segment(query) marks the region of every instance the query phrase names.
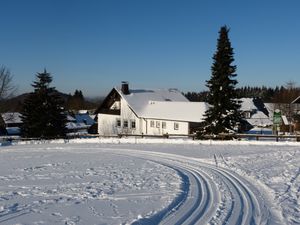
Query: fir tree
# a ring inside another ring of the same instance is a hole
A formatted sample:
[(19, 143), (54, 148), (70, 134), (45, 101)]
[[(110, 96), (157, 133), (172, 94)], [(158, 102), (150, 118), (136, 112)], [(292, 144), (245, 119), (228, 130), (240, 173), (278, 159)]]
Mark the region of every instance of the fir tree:
[(34, 81), (32, 85), (34, 90), (25, 100), (23, 106), (22, 112), (22, 116), (23, 124), (21, 128), (22, 130), (22, 136), (26, 137), (43, 138), (54, 138), (65, 137), (66, 130), (65, 126), (66, 122), (66, 116), (63, 110), (63, 101), (54, 87), (50, 87), (50, 83), (52, 82), (52, 78), (50, 74), (45, 69), (44, 72), (36, 74), (36, 81)]
[(207, 110), (205, 114), (206, 118), (205, 121), (205, 125), (202, 131), (203, 134), (211, 134), (216, 135), (220, 133), (227, 133), (234, 130), (234, 129), (239, 122), (241, 118), (239, 111), (240, 105), (237, 101), (237, 95), (235, 87), (238, 82), (234, 79), (237, 75), (235, 74), (236, 70), (236, 66), (232, 64), (234, 60), (233, 54), (234, 55), (228, 35), (229, 30), (226, 26), (222, 26), (219, 32), (219, 37), (217, 45), (217, 50), (213, 57), (213, 64), (211, 68), (212, 74), (210, 80), (206, 81), (206, 85), (209, 89), (207, 100), (211, 107)]

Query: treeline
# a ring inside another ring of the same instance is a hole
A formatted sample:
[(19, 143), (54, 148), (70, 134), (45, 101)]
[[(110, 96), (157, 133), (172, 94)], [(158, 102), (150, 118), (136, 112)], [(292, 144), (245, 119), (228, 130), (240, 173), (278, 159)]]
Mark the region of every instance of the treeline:
[[(81, 90), (75, 90), (74, 94), (66, 94), (59, 92), (58, 91), (59, 96), (63, 99), (63, 105), (66, 110), (71, 111), (76, 111), (84, 109), (90, 110), (99, 107), (101, 100), (98, 99), (94, 101), (88, 100), (85, 98)], [(15, 97), (0, 101), (0, 113), (7, 112), (20, 112), (23, 106), (24, 100), (28, 97), (29, 93), (26, 93)]]
[[(262, 98), (263, 102), (274, 103), (289, 103), (299, 96), (300, 96), (300, 87), (296, 87), (288, 85), (286, 86), (281, 86), (279, 87), (277, 86), (274, 88), (262, 86), (263, 87), (253, 87), (247, 86), (239, 88), (236, 88), (237, 93), (240, 99), (241, 98), (250, 98), (257, 97)], [(202, 101), (207, 101), (207, 99), (208, 91), (204, 91), (200, 92), (188, 92), (183, 94), (191, 101), (197, 102), (197, 101), (201, 102)]]
[(94, 102), (85, 99), (81, 90), (75, 90), (74, 94), (73, 95), (69, 94), (66, 99), (65, 102), (65, 108), (68, 110), (74, 110), (76, 111), (84, 109), (95, 109), (99, 106), (100, 102)]

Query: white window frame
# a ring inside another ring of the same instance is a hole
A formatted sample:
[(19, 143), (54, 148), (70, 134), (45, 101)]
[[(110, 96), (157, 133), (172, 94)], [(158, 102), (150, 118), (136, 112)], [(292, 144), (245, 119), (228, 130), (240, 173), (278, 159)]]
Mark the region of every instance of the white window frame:
[(164, 122), (166, 121), (162, 122), (162, 129), (166, 129), (166, 122)]
[(129, 128), (128, 125), (129, 125), (128, 120), (123, 120), (123, 128)]
[(156, 128), (160, 128), (160, 121), (156, 121)]
[(179, 130), (179, 123), (178, 122), (174, 122), (174, 130)]
[[(136, 121), (135, 120), (131, 120), (131, 129), (136, 129)], [(134, 126), (133, 127), (133, 125), (134, 125)]]
[(150, 122), (150, 127), (152, 127), (153, 128), (155, 123), (154, 122), (152, 119)]
[(116, 119), (116, 127), (120, 128), (121, 126), (121, 119)]

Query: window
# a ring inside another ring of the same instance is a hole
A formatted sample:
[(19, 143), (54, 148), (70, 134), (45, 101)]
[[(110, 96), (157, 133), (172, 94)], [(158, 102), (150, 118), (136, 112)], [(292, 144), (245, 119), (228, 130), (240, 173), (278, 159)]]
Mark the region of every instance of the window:
[(124, 120), (123, 123), (123, 128), (128, 128), (128, 120)]
[(179, 123), (174, 123), (174, 130), (179, 130)]
[(251, 117), (251, 113), (247, 111), (244, 112), (244, 116), (247, 120), (248, 119)]
[(136, 128), (136, 122), (137, 121), (133, 120), (131, 122), (131, 128), (134, 129)]
[(162, 122), (162, 128), (165, 129), (166, 129), (166, 122)]
[(119, 119), (116, 120), (116, 125), (117, 127), (121, 127), (121, 120)]
[(158, 121), (156, 121), (156, 128), (160, 128), (160, 122)]
[(150, 121), (150, 127), (154, 127), (154, 121)]

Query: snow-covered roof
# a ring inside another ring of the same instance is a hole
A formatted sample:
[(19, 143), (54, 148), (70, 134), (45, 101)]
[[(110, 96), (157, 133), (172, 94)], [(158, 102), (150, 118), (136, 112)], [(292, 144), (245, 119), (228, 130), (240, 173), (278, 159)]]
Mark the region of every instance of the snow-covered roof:
[(79, 110), (78, 113), (81, 114), (87, 114), (88, 112), (88, 110)]
[(274, 110), (275, 106), (274, 108), (274, 103), (264, 103), (265, 106), (269, 113), (269, 118), (272, 119), (273, 117)]
[(290, 125), (290, 124), (286, 116), (284, 115), (281, 116), (281, 117), (284, 124), (285, 125)]
[(145, 106), (143, 110), (140, 111), (140, 116), (144, 118), (160, 119), (169, 120), (185, 121), (190, 122), (203, 122), (204, 118), (205, 111), (208, 109), (208, 104), (204, 102), (179, 102), (159, 101), (149, 101), (147, 105)]
[(67, 122), (66, 124), (66, 128), (69, 130), (73, 130), (84, 129), (88, 129), (90, 126), (83, 123), (77, 123), (71, 122)]
[(8, 112), (6, 113), (2, 113), (1, 115), (5, 124), (11, 124), (22, 123), (21, 116), (21, 114), (17, 112)]
[(290, 103), (292, 104), (299, 104), (300, 102), (300, 96), (299, 96)]
[(189, 102), (185, 96), (179, 91), (176, 89), (130, 89), (130, 94), (127, 95), (123, 94), (120, 87), (114, 87), (121, 96), (129, 105), (132, 109), (134, 109), (137, 114), (146, 106), (147, 106), (149, 101), (162, 101)]
[(264, 127), (273, 125), (273, 123), (271, 119), (262, 112), (261, 111), (257, 111), (256, 113), (251, 116), (251, 118), (245, 119), (253, 126)]
[(77, 114), (75, 114), (75, 116), (77, 123), (85, 123), (86, 125), (90, 125), (90, 126), (94, 124), (95, 122), (93, 118), (87, 113), (83, 114), (79, 113)]
[(240, 102), (241, 106), (240, 110), (243, 111), (248, 111), (257, 110), (257, 108), (254, 103), (253, 100), (253, 98), (242, 98), (238, 99)]
[(68, 114), (67, 115), (67, 121), (74, 122), (76, 122), (76, 119), (72, 116)]
[(238, 100), (241, 102), (241, 106), (240, 110), (243, 111), (248, 111), (252, 112), (251, 115), (251, 117), (246, 119), (252, 126), (256, 126), (263, 127), (269, 126), (273, 124), (272, 120), (270, 117), (271, 114), (269, 109), (267, 105), (261, 102), (263, 107), (265, 108), (264, 112), (269, 112), (269, 116), (267, 116), (262, 110), (261, 112), (262, 109), (257, 107), (254, 102), (254, 98), (242, 98)]
[(190, 102), (179, 90), (175, 89), (130, 89), (130, 94), (126, 95), (122, 93), (121, 88), (116, 87), (115, 89), (128, 104), (131, 109), (140, 117), (145, 118), (172, 120), (192, 122), (202, 122), (204, 113), (208, 109), (208, 105), (203, 102)]

